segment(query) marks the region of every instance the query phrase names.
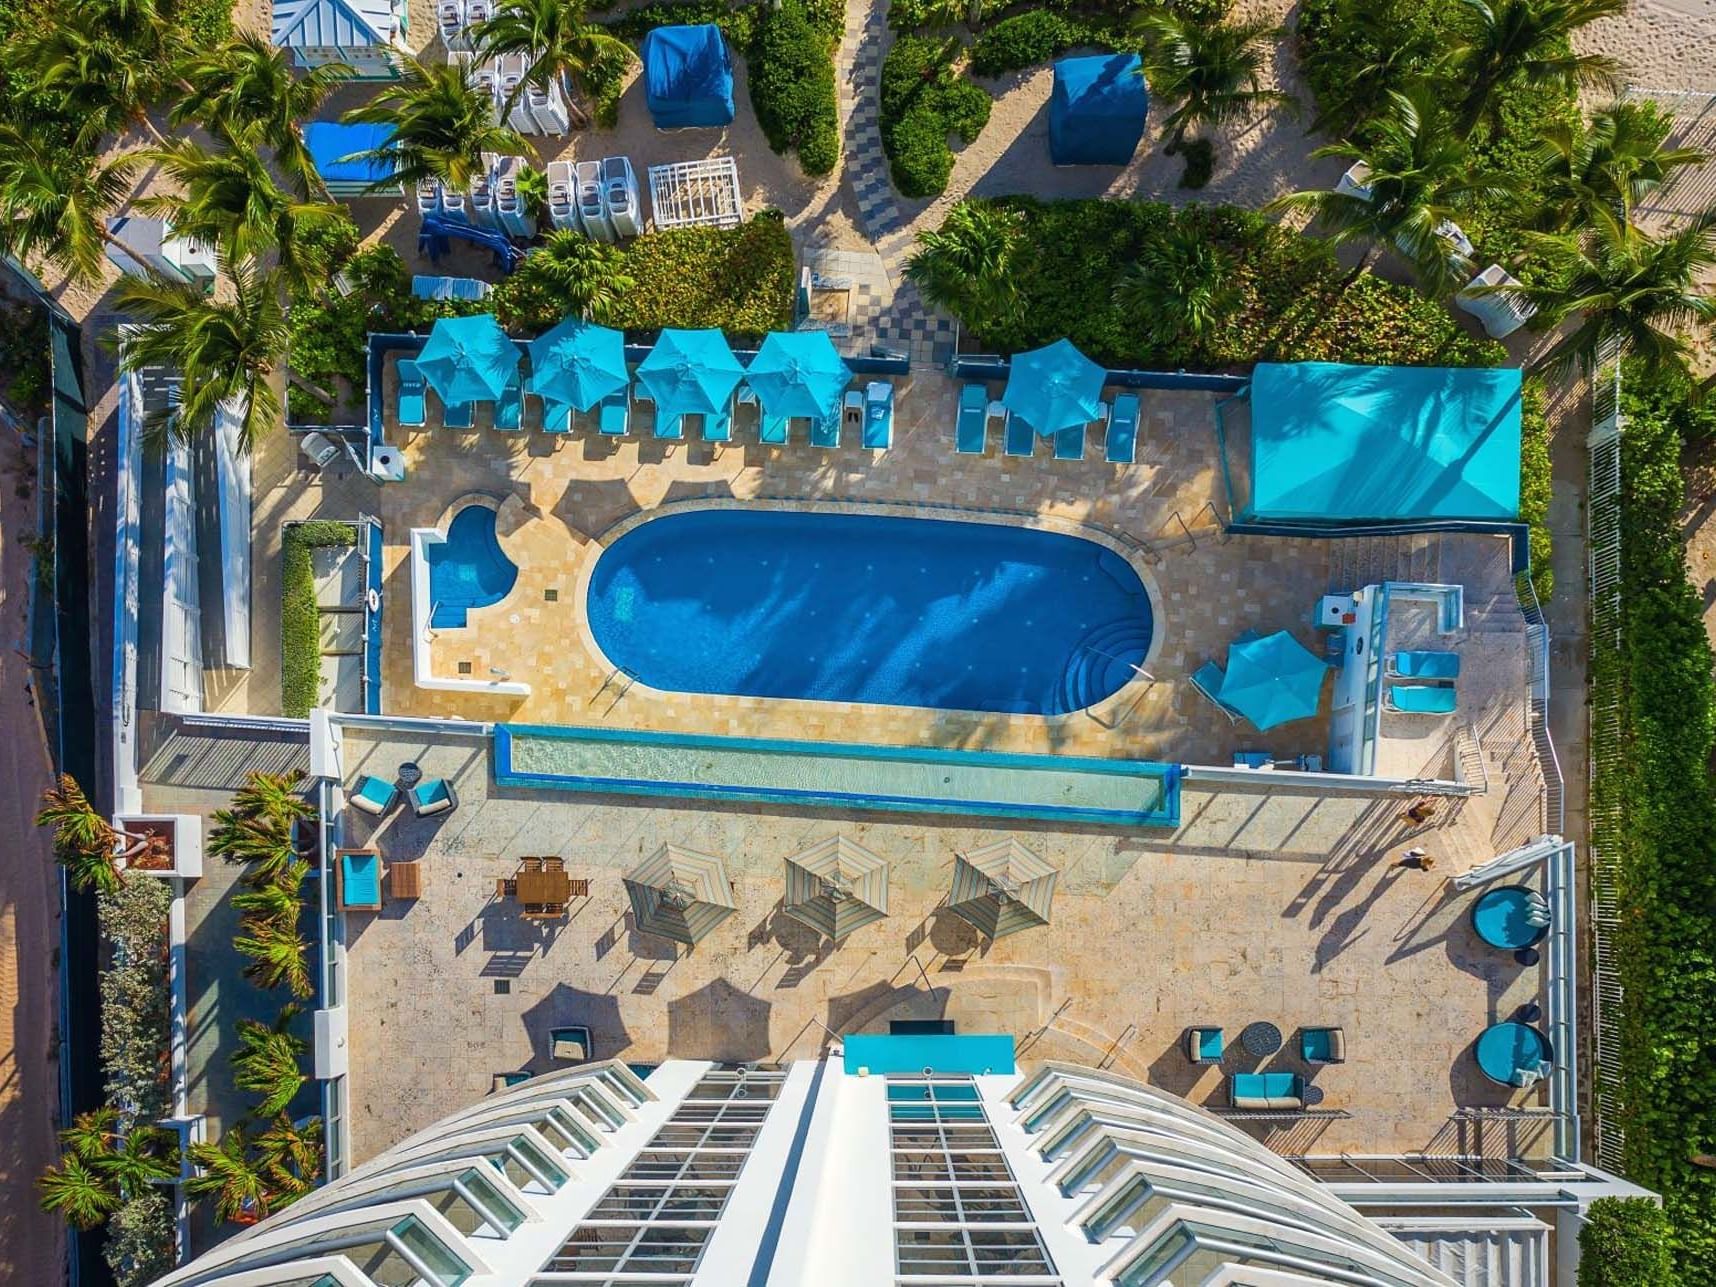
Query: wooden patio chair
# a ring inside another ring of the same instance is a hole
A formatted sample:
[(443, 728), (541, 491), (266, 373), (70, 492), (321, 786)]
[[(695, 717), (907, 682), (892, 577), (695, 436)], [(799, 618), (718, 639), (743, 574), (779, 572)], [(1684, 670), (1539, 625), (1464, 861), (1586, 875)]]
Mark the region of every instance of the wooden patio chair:
[(516, 880), (502, 877), (496, 880), (495, 895), (497, 899), (508, 899), (516, 896)]
[(544, 872), (563, 872), (565, 868), (564, 858), (556, 856), (542, 858)]
[(569, 881), (570, 891), (570, 896), (574, 898), (589, 898), (589, 879), (574, 878)]

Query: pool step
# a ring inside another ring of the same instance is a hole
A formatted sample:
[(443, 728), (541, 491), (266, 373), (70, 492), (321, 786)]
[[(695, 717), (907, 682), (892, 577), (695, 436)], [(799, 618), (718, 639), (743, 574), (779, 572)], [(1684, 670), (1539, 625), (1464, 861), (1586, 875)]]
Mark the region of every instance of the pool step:
[(1078, 643), (1063, 675), (1059, 691), (1062, 710), (1069, 712), (1081, 710), (1110, 695), (1133, 677), (1131, 664), (1141, 664), (1148, 650), (1151, 628), (1137, 619), (1126, 619), (1097, 626)]

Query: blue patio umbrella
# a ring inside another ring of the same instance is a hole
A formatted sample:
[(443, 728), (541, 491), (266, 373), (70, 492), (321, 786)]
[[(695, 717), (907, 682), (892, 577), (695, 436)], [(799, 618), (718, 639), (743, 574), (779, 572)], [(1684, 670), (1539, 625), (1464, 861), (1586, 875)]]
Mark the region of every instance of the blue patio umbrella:
[(527, 385), (547, 402), (569, 405), (586, 412), (609, 395), (627, 387), (628, 378), (621, 332), (569, 317), (529, 344), (532, 372)]
[(668, 329), (663, 330), (654, 347), (638, 368), (638, 378), (655, 402), (658, 418), (669, 419), (684, 415), (711, 415), (725, 407), (744, 372), (720, 329)]
[(746, 380), (757, 395), (765, 412), (774, 417), (805, 417), (821, 419), (835, 412), (852, 375), (825, 331), (769, 333), (747, 371)]
[(1322, 685), (1329, 666), (1284, 630), (1271, 635), (1230, 644), (1227, 669), (1219, 694), (1221, 701), (1235, 710), (1260, 730), (1315, 715), (1320, 705)]
[(498, 399), (505, 390), (518, 382), (519, 353), (516, 347), (491, 314), (438, 319), (417, 359), (419, 373), (449, 407)]
[(1045, 347), (1017, 355), (1012, 361), (1002, 403), (1011, 414), (1019, 416), (1041, 435), (1048, 436), (1080, 424), (1088, 424), (1101, 416), (1101, 392), (1106, 379), (1106, 370), (1086, 356), (1065, 337)]

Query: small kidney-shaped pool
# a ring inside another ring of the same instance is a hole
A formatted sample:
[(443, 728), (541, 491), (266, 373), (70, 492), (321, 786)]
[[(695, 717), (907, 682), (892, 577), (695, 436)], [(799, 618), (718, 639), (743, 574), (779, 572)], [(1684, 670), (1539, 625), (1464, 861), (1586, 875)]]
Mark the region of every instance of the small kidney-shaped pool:
[(1132, 565), (1102, 544), (1075, 536), (1014, 525), (882, 515), (709, 507), (646, 519), (600, 554), (591, 577), (586, 607), (594, 639), (611, 664), (660, 690), (1056, 716), (1082, 709), (1111, 696), (1133, 677), (1149, 651), (1154, 619), (1148, 595)]

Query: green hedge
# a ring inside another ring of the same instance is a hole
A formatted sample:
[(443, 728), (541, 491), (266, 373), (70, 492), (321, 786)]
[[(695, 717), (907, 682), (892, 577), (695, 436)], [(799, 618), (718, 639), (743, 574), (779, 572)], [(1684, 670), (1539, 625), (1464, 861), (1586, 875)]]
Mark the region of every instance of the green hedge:
[(962, 51), (958, 40), (903, 36), (896, 40), (883, 62), (880, 87), (880, 128), (884, 148), (890, 160), (894, 186), (906, 197), (931, 197), (944, 192), (954, 159), (948, 139), (957, 134), (967, 145), (975, 140), (988, 120), (993, 102), (987, 92), (953, 69)]
[(971, 51), (971, 69), (974, 74), (991, 77), (1036, 66), (1080, 45), (1114, 49), (1116, 33), (1103, 26), (1045, 10), (1033, 10), (1006, 18), (985, 29), (973, 44)]
[(807, 175), (824, 175), (832, 172), (839, 158), (839, 123), (833, 62), (834, 42), (814, 25), (801, 0), (782, 0), (759, 21), (749, 57), (749, 90), (753, 108), (771, 147), (778, 153), (795, 150)]
[[(1716, 689), (1701, 597), (1688, 576), (1681, 525), (1685, 493), (1680, 457), (1685, 443), (1710, 435), (1716, 407), (1694, 403), (1695, 388), (1683, 377), (1653, 377), (1632, 363), (1623, 375), (1622, 502), (1622, 628), (1619, 652), (1593, 641), (1593, 688), (1622, 699), (1621, 768), (1593, 782), (1594, 839), (1620, 855), (1620, 923), (1617, 953), (1625, 999), (1619, 1021), (1627, 1178), (1663, 1194), (1676, 1275), (1688, 1287), (1716, 1283), (1716, 1172), (1691, 1163), (1689, 1155), (1716, 1142), (1716, 1063), (1710, 1058), (1709, 1017), (1716, 1012), (1716, 794), (1709, 771), (1716, 743)], [(1606, 823), (1604, 805), (1618, 809), (1618, 822)]]
[(1670, 1287), (1675, 1281), (1670, 1254), (1667, 1223), (1661, 1208), (1649, 1198), (1600, 1198), (1591, 1204), (1579, 1234), (1580, 1261), (1577, 1279), (1578, 1287)]
[(1528, 524), (1532, 587), (1540, 604), (1548, 602), (1554, 590), (1554, 575), (1551, 567), (1552, 539), (1548, 523), (1548, 515), (1553, 486), (1551, 469), (1550, 440), (1543, 390), (1535, 380), (1527, 380), (1523, 386), (1522, 410), (1520, 518)]
[[(1046, 202), (1011, 196), (998, 202), (1022, 213), (1022, 241), (1010, 271), (1021, 305), (1010, 318), (965, 317), (960, 319), (987, 351), (1010, 352), (1041, 346), (1065, 334), (1090, 356), (1112, 367), (1215, 370), (1242, 369), (1259, 360), (1316, 360), (1411, 365), (1503, 365), (1508, 355), (1498, 342), (1470, 337), (1441, 304), (1367, 274), (1342, 289), (1345, 274), (1321, 242), (1286, 231), (1256, 212), (1235, 207), (1093, 200)], [(1223, 248), (1236, 263), (1233, 311), (1200, 340), (1185, 336), (1156, 343), (1114, 299), (1115, 280), (1151, 240), (1163, 238), (1177, 227)]]
[(283, 533), (281, 645), (282, 653), (282, 713), (288, 717), (304, 717), (318, 705), (321, 659), (318, 610), (311, 550), (322, 547), (355, 545), (358, 533), (352, 524), (334, 521), (308, 521), (288, 526)]

